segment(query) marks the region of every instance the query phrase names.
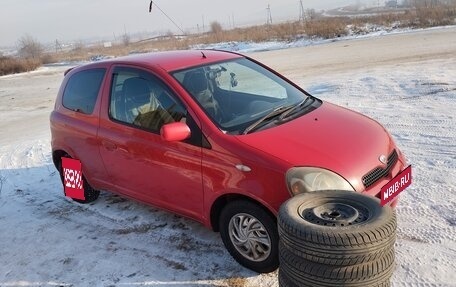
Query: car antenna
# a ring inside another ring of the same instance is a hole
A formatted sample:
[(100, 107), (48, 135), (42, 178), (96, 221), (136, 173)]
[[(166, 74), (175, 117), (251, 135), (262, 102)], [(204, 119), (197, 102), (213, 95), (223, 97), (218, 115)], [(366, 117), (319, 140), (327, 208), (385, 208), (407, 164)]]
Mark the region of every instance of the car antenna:
[(207, 58), (203, 51), (201, 51), (202, 57), (204, 59), (206, 59)]
[(185, 33), (183, 29), (167, 14), (152, 0), (151, 0), (149, 6), (149, 13), (151, 13), (154, 6), (173, 23), (182, 33), (182, 35), (185, 35)]

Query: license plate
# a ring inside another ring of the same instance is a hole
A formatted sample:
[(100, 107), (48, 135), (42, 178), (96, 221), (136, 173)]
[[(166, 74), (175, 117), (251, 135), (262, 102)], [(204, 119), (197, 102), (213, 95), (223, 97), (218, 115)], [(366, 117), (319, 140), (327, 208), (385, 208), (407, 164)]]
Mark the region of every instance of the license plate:
[(381, 205), (383, 206), (391, 201), (395, 198), (412, 183), (412, 170), (410, 165), (396, 176), (392, 180), (382, 187), (381, 192)]

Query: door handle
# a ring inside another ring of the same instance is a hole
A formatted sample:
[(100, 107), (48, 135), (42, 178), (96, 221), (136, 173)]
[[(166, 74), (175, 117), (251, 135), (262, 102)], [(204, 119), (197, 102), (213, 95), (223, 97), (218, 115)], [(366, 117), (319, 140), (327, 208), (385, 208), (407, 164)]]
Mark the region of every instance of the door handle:
[(104, 146), (107, 150), (112, 151), (117, 149), (117, 145), (115, 143), (108, 141), (102, 141), (103, 148)]

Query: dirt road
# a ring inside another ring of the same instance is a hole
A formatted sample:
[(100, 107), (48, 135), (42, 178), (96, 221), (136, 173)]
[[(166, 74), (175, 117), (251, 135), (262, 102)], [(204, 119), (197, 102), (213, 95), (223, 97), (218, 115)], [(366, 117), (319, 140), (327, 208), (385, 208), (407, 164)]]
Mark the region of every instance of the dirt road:
[(435, 59), (443, 59), (456, 56), (456, 26), (451, 27), (421, 30), (403, 34), (391, 34), (377, 37), (334, 42), (320, 45), (298, 48), (257, 53), (251, 53), (252, 56), (292, 78), (297, 76), (302, 77), (323, 75), (336, 72), (386, 65), (391, 65), (398, 67), (404, 63)]

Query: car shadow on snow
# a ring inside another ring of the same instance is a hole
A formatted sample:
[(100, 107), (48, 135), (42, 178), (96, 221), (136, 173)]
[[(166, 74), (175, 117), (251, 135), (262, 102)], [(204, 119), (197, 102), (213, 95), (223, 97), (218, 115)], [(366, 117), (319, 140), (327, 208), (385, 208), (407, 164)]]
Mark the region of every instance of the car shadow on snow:
[[(0, 233), (4, 239), (0, 245), (0, 250), (5, 250), (0, 258), (0, 276), (0, 286), (11, 286), (19, 282), (39, 283), (44, 286), (58, 282), (63, 286), (99, 285), (108, 286), (150, 285), (155, 286), (243, 286), (248, 278), (258, 275), (242, 267), (228, 254), (218, 234), (193, 221), (153, 207), (106, 192), (102, 192), (98, 200), (89, 204), (80, 204), (64, 197), (59, 176), (52, 164), (35, 167), (0, 170)], [(270, 275), (259, 275), (269, 279), (275, 282), (275, 277)]]

